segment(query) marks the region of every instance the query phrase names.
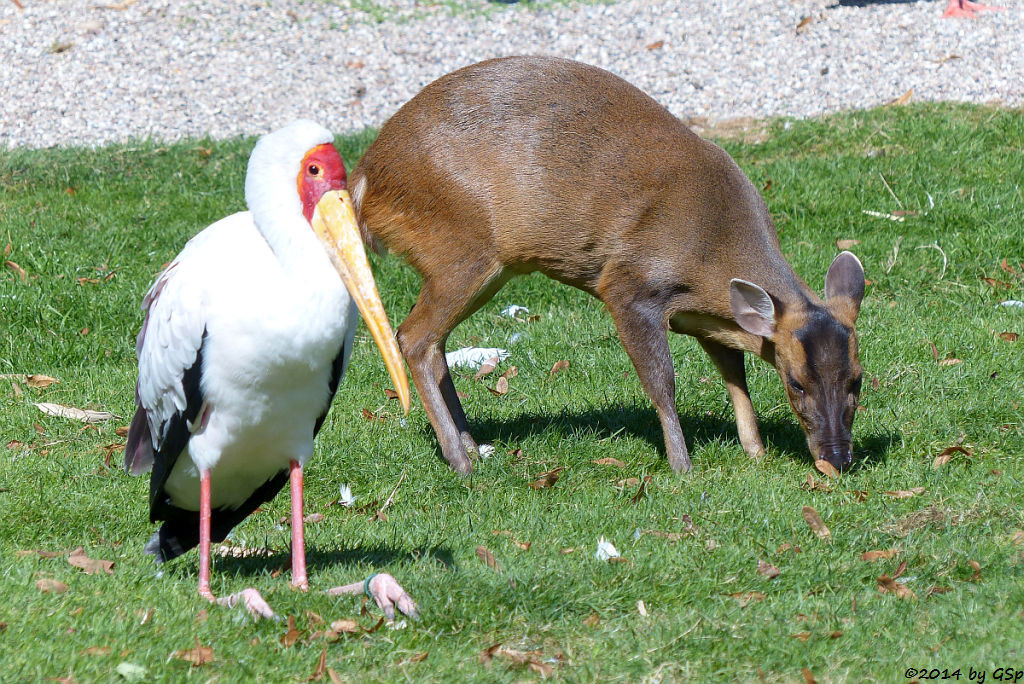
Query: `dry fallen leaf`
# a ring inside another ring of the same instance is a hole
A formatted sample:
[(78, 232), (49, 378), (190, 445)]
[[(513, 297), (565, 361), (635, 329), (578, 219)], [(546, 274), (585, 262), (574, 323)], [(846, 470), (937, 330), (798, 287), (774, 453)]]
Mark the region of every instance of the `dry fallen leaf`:
[(334, 621), (330, 625), (330, 630), (329, 634), (333, 633), (335, 637), (341, 633), (354, 634), (360, 632), (361, 628), (357, 621), (353, 619), (343, 619)]
[(888, 491), (882, 492), (887, 496), (897, 499), (901, 499), (912, 498), (912, 497), (923, 493), (926, 491), (924, 487), (915, 487), (907, 490)]
[(384, 394), (388, 400), (395, 400), (399, 399), (399, 395), (397, 391), (389, 388), (384, 388)]
[(654, 50), (662, 48), (664, 44), (664, 40), (659, 40), (649, 44), (645, 46), (647, 50)]
[(666, 539), (669, 541), (674, 542), (684, 538), (685, 536), (696, 534), (696, 529), (693, 528), (687, 532), (668, 532), (650, 529), (648, 530), (643, 530), (638, 533), (641, 535), (650, 535)]
[(1018, 546), (1024, 545), (1024, 530), (1015, 530), (1010, 537), (1010, 542), (1015, 545)]
[(645, 496), (645, 491), (646, 487), (652, 480), (652, 476), (648, 475), (645, 475), (641, 482), (637, 491), (631, 499), (630, 498), (631, 503), (636, 504)]
[(847, 250), (851, 248), (856, 245), (860, 244), (860, 240), (854, 239), (840, 239), (835, 242), (837, 248), (843, 250)]
[(25, 281), (27, 280), (27, 274), (25, 270), (16, 263), (9, 260), (5, 262), (6, 267), (17, 275), (20, 280)]
[(981, 581), (981, 567), (979, 563), (975, 560), (969, 560), (968, 563), (969, 565), (974, 571), (971, 578), (970, 577), (970, 581), (976, 582)]
[(497, 381), (494, 388), (488, 388), (490, 392), (496, 396), (503, 396), (507, 394), (509, 390), (509, 384), (508, 379), (504, 376), (500, 376)]
[(60, 594), (66, 592), (68, 588), (65, 584), (57, 580), (49, 578), (44, 578), (36, 581), (36, 586), (38, 590), (44, 593), (53, 593)]
[(949, 462), (955, 453), (961, 453), (970, 458), (974, 455), (972, 448), (955, 445), (946, 448), (937, 456), (933, 463), (933, 469), (937, 469)]
[(561, 371), (566, 369), (570, 366), (570, 362), (566, 360), (558, 360), (552, 367), (550, 371), (549, 376), (553, 376)]
[(801, 19), (801, 20), (797, 25), (795, 30), (798, 34), (803, 32), (809, 24), (810, 25), (813, 21), (813, 17), (808, 16)]
[(38, 555), (39, 557), (48, 559), (69, 553), (68, 551), (55, 551), (33, 550), (19, 550), (15, 553), (18, 558), (27, 555)]
[(896, 582), (893, 578), (884, 574), (877, 579), (879, 592), (885, 594), (890, 593), (894, 594), (900, 598), (909, 599), (916, 599), (916, 596), (912, 590), (903, 584)]
[(502, 646), (502, 642), (499, 642), (482, 650), (479, 656), (479, 661), (481, 664), (488, 665), (492, 662), (494, 656)]
[(195, 640), (195, 648), (186, 650), (177, 651), (172, 654), (172, 657), (190, 662), (194, 666), (201, 666), (213, 661), (213, 651), (212, 647), (201, 646), (197, 637)]
[(796, 639), (802, 642), (805, 642), (809, 640), (811, 636), (811, 632), (801, 632), (791, 635), (791, 637)]
[(933, 586), (928, 589), (926, 593), (926, 597), (930, 596), (933, 594), (939, 594), (939, 595), (953, 591), (952, 587), (940, 586)]
[(53, 403), (35, 403), (34, 405), (42, 412), (48, 415), (76, 420), (89, 423), (98, 422), (102, 422), (116, 417), (112, 414), (104, 411), (85, 410)]
[(26, 382), (32, 388), (43, 389), (55, 383), (59, 383), (59, 380), (50, 376), (39, 374), (29, 374), (25, 376)]
[(554, 670), (552, 665), (541, 660), (542, 654), (540, 650), (526, 651), (521, 651), (504, 647), (500, 642), (480, 651), (479, 662), (484, 665), (490, 665), (495, 657), (500, 656), (510, 659), (512, 667), (519, 668), (525, 667), (545, 678), (553, 674)]
[(775, 579), (781, 574), (779, 569), (775, 566), (765, 561), (759, 559), (757, 565), (757, 573), (769, 579)]
[(383, 421), (384, 417), (381, 415), (373, 412), (368, 409), (364, 408), (361, 410), (361, 414), (364, 419), (371, 422), (376, 421)]
[(560, 476), (560, 473), (565, 467), (559, 467), (540, 474), (537, 479), (527, 485), (530, 487), (538, 490), (551, 487), (556, 483)]
[(640, 616), (645, 617), (649, 617), (649, 614), (646, 608), (645, 602), (642, 600), (637, 600), (637, 610)]
[(861, 557), (862, 561), (869, 562), (873, 562), (880, 559), (887, 559), (891, 558), (900, 552), (900, 549), (895, 549), (879, 550), (875, 550), (864, 552)]
[(421, 662), (426, 659), (429, 654), (429, 651), (425, 651), (423, 652), (415, 653), (410, 657), (398, 662), (399, 666)]
[[(1021, 273), (1012, 266), (1008, 264), (1007, 259), (1003, 258), (1000, 263), (1000, 268), (1006, 272), (1011, 274), (1018, 275)], [(1018, 263), (1018, 267), (1024, 270), (1024, 264)], [(5, 255), (10, 252), (5, 251)], [(10, 244), (7, 245), (10, 247)]]
[(763, 600), (767, 597), (764, 593), (757, 591), (749, 591), (747, 592), (739, 592), (730, 594), (730, 597), (738, 601), (740, 609), (753, 602), (758, 602)]
[(1005, 331), (1000, 333), (999, 333), (998, 337), (1003, 341), (1012, 343), (1019, 341), (1019, 334), (1015, 332), (1009, 331)]
[(614, 466), (617, 468), (625, 468), (626, 464), (616, 458), (607, 457), (609, 458), (600, 458), (593, 462), (596, 465), (607, 465)]
[(835, 490), (831, 485), (827, 484), (827, 481), (818, 482), (811, 473), (808, 473), (805, 481), (801, 486), (809, 491), (819, 490), (825, 492), (831, 492)]
[(812, 672), (808, 668), (804, 667), (801, 671), (806, 684), (817, 684), (816, 680)]
[(907, 565), (906, 561), (904, 560), (899, 563), (896, 570), (892, 576), (892, 579), (895, 580), (899, 578), (905, 572)]
[(72, 566), (82, 569), (87, 574), (113, 574), (113, 562), (105, 560), (91, 559), (85, 553), (83, 547), (79, 546), (69, 554), (68, 561)]
[(912, 98), (914, 93), (914, 89), (910, 88), (904, 94), (897, 98), (889, 102), (890, 105), (904, 105), (908, 103)]
[(948, 357), (948, 358), (938, 361), (938, 365), (943, 367), (947, 367), (963, 363), (962, 359), (952, 357)]
[(593, 627), (597, 626), (600, 622), (600, 617), (597, 612), (593, 612), (593, 613), (582, 621), (582, 624), (586, 627)]
[(989, 277), (985, 277), (981, 279), (992, 287), (1000, 289), (1011, 289), (1014, 287), (1012, 283), (997, 280)]
[(816, 469), (823, 474), (830, 478), (839, 478), (839, 473), (833, 465), (829, 461), (822, 459), (817, 459), (814, 464)]
[(309, 682), (314, 681), (320, 681), (326, 673), (326, 666), (327, 650), (325, 647), (318, 658), (318, 662), (314, 671), (305, 681)]
[(302, 633), (296, 629), (295, 619), (294, 615), (289, 615), (287, 621), (287, 632), (280, 639), (281, 646), (289, 647), (295, 644), (302, 637)]
[(819, 513), (812, 506), (804, 506), (802, 510), (802, 514), (805, 520), (811, 528), (814, 533), (821, 539), (826, 540), (830, 539), (831, 535), (830, 531), (823, 521)]
[(488, 567), (500, 573), (501, 571), (501, 567), (491, 551), (484, 546), (481, 545), (476, 548), (476, 553), (479, 559)]
[(499, 356), (493, 356), (483, 362), (478, 371), (473, 378), (475, 380), (479, 380), (492, 372), (499, 363)]

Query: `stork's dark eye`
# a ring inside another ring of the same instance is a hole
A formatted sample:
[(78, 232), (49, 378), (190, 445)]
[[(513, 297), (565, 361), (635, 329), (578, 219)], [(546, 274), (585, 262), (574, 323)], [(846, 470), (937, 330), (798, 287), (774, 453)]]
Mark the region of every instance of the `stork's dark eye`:
[(313, 176), (317, 176), (321, 175), (321, 168), (317, 165), (313, 164), (308, 167), (309, 174)]

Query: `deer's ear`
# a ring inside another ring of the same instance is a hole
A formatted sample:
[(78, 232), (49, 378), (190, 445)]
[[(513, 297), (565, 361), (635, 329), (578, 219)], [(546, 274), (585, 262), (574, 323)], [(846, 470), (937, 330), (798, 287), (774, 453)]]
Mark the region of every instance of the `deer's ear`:
[(844, 251), (837, 256), (829, 267), (825, 280), (825, 299), (830, 308), (852, 326), (859, 314), (860, 305), (865, 292), (864, 270), (860, 261), (855, 255), (848, 251)]
[(730, 305), (735, 320), (742, 329), (749, 333), (771, 339), (775, 331), (775, 307), (769, 294), (760, 287), (747, 281), (739, 279), (732, 279), (730, 283)]

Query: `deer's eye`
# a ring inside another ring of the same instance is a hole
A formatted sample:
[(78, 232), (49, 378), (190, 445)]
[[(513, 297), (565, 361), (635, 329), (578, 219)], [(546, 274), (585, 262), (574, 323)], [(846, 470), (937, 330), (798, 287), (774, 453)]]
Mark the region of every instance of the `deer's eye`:
[(797, 381), (791, 378), (790, 377), (789, 382), (790, 387), (797, 395), (804, 395), (805, 391), (804, 387)]
[(862, 384), (862, 376), (859, 376), (851, 380), (849, 387), (849, 394), (859, 394), (861, 390)]

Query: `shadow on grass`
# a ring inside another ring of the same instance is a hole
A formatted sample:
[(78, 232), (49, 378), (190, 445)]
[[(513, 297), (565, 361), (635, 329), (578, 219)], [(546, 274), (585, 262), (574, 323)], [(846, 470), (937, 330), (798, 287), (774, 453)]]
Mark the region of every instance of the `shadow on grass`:
[[(552, 433), (562, 437), (575, 437), (588, 441), (598, 441), (624, 434), (646, 441), (664, 460), (665, 456), (664, 441), (660, 423), (653, 407), (629, 405), (582, 411), (563, 410), (555, 414), (522, 414), (510, 420), (470, 420), (470, 431), (480, 444), (498, 441), (511, 444), (531, 436)], [(705, 445), (718, 442), (740, 446), (735, 421), (717, 416), (680, 415), (685, 437), (692, 456), (695, 452), (699, 453)], [(793, 461), (811, 463), (805, 436), (795, 419), (759, 418), (758, 424), (763, 438), (770, 444), (770, 450)], [(893, 444), (899, 440), (899, 433), (859, 435), (854, 427), (855, 468), (868, 467), (884, 463)], [(435, 446), (435, 456), (443, 461), (440, 446)], [(433, 434), (429, 427), (425, 430), (433, 439)]]
[[(312, 570), (339, 566), (346, 567), (370, 565), (374, 570), (398, 563), (415, 563), (433, 559), (449, 570), (455, 570), (456, 564), (450, 549), (442, 547), (422, 547), (407, 551), (400, 551), (384, 546), (372, 546), (349, 549), (333, 550), (323, 550), (307, 546), (307, 569)], [(265, 553), (243, 558), (217, 555), (215, 545), (213, 551), (214, 573), (234, 577), (249, 577), (281, 571), (280, 581), (286, 583), (290, 582), (291, 559), (290, 551), (286, 549), (267, 549)], [(185, 562), (176, 559), (166, 566), (169, 571), (183, 576), (195, 573), (198, 567), (196, 555), (186, 554), (181, 557)]]

